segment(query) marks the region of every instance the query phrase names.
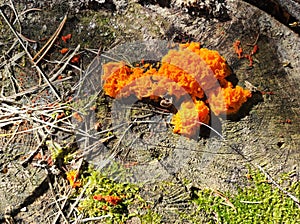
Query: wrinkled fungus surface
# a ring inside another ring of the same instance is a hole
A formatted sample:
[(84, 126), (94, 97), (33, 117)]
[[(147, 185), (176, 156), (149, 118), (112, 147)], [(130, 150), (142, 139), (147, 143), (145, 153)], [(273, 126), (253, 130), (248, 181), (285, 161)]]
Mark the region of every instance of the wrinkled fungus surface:
[(200, 47), (200, 43), (194, 42), (179, 45), (179, 49), (172, 49), (164, 56), (160, 62), (155, 65), (143, 62), (135, 67), (127, 65), (125, 62), (110, 62), (103, 65), (103, 88), (106, 94), (113, 98), (125, 98), (134, 95), (140, 100), (147, 98), (156, 101), (163, 99), (165, 95), (173, 96), (174, 102), (181, 102), (177, 112), (173, 117), (171, 122), (174, 126), (173, 132), (189, 137), (192, 137), (199, 133), (199, 128), (202, 122), (208, 124), (210, 119), (210, 109), (215, 115), (226, 114), (236, 114), (246, 100), (251, 97), (251, 92), (239, 86), (233, 86), (226, 78), (232, 73), (225, 59), (216, 51)]

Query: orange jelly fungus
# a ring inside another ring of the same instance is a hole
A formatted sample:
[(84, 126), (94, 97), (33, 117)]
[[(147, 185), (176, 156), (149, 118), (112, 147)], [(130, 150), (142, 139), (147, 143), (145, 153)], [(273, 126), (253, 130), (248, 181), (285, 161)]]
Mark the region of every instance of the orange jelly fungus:
[(239, 86), (237, 86), (233, 88), (231, 83), (227, 83), (229, 84), (225, 87), (220, 89), (217, 93), (213, 93), (209, 96), (208, 100), (210, 107), (210, 108), (216, 115), (223, 114), (234, 114), (239, 110), (243, 103), (244, 103), (248, 100), (247, 99), (251, 97), (251, 92), (248, 90), (246, 90)]
[(108, 196), (103, 196), (99, 194), (100, 195), (94, 195), (93, 198), (94, 200), (103, 201), (101, 200), (108, 202), (110, 204), (114, 205), (114, 206), (118, 204), (122, 199), (121, 198), (117, 196), (113, 196), (107, 195)]
[[(167, 94), (173, 96), (177, 103), (179, 99), (183, 99), (180, 107), (178, 111), (173, 117), (171, 122), (174, 126), (173, 132), (191, 137), (196, 135), (201, 122), (208, 124), (210, 117), (210, 112), (209, 108), (217, 115), (224, 113), (229, 114), (236, 113), (244, 102), (251, 96), (251, 92), (238, 86), (234, 87), (225, 78), (232, 73), (224, 58), (216, 51), (200, 47), (200, 43), (192, 42), (191, 43), (181, 44), (178, 50), (171, 49), (162, 59), (158, 67), (148, 63), (141, 63), (140, 67), (131, 67), (122, 62), (110, 62), (103, 65), (103, 74), (102, 79), (104, 83), (103, 88), (106, 94), (113, 98), (119, 98), (128, 97), (133, 94), (140, 100), (144, 98), (149, 98), (153, 100), (158, 100)], [(208, 98), (209, 106), (203, 101), (206, 96)], [(185, 99), (187, 93), (190, 97), (190, 102)]]
[(242, 47), (240, 47), (241, 42), (238, 40), (236, 40), (233, 45), (236, 53), (237, 53), (239, 58), (240, 60), (243, 56), (242, 57), (243, 51)]
[(79, 181), (77, 181), (77, 179), (79, 176), (79, 174), (77, 170), (71, 170), (66, 173), (67, 176), (67, 180), (70, 182), (70, 186), (73, 188), (79, 187), (81, 186), (81, 182)]
[(188, 137), (196, 135), (198, 130), (199, 130), (200, 122), (204, 123), (208, 123), (209, 121), (209, 108), (207, 107), (203, 101), (196, 101), (195, 103), (191, 101), (187, 101), (182, 103), (180, 108), (176, 114), (173, 117), (171, 122), (174, 126), (173, 132), (176, 133), (181, 134)]
[(71, 40), (72, 35), (73, 34), (68, 34), (66, 35), (61, 37), (61, 39), (66, 43), (70, 38)]
[(62, 48), (60, 51), (61, 54), (65, 54), (70, 50), (67, 48)]
[(70, 62), (75, 64), (78, 63), (79, 63), (80, 59), (80, 55), (77, 55), (73, 56), (71, 60), (70, 61)]

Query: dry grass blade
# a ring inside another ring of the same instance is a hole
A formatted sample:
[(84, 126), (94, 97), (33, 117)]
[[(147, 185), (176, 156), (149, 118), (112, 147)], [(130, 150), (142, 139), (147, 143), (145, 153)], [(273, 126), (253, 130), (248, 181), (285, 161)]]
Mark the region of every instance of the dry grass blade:
[[(23, 52), (18, 53), (16, 54), (7, 61), (4, 62), (0, 64), (0, 68), (5, 67), (3, 66), (7, 66), (14, 65), (16, 61), (17, 61), (22, 58), (25, 54), (24, 50)], [(15, 47), (14, 44), (13, 46)]]
[[(36, 106), (24, 106), (21, 108), (9, 105), (10, 104), (1, 103), (0, 110), (3, 115), (0, 116), (0, 126), (3, 127), (9, 125), (13, 125), (17, 122), (19, 123), (26, 122), (33, 127), (23, 131), (19, 131), (14, 133), (8, 133), (0, 134), (0, 137), (4, 137), (13, 136), (26, 133), (29, 133), (36, 130), (40, 130), (39, 133), (46, 127), (45, 131), (50, 133), (51, 130), (53, 129), (62, 131), (66, 133), (72, 133), (75, 131), (75, 127), (69, 121), (72, 117), (72, 115), (61, 118), (58, 119), (58, 114), (69, 108), (67, 104), (57, 104), (55, 107), (51, 106), (40, 105)], [(50, 126), (50, 131), (48, 129)], [(38, 146), (36, 150), (38, 150)], [(39, 147), (41, 143), (40, 142)]]
[[(60, 209), (63, 210), (72, 192), (70, 189), (67, 193)], [(83, 162), (83, 158), (82, 157), (79, 161), (79, 163), (77, 169), (76, 169), (79, 174), (79, 171), (81, 168)], [(61, 213), (58, 213), (57, 215), (52, 222), (53, 224), (57, 223), (58, 220), (61, 215)], [(68, 219), (69, 217), (70, 212), (67, 216)], [(72, 207), (74, 206), (75, 208), (74, 204)]]
[(61, 209), (56, 198), (56, 195), (54, 191), (50, 177), (50, 174), (48, 170), (46, 168), (48, 182), (52, 195), (53, 198), (57, 208), (58, 208), (59, 213), (63, 218), (65, 222), (65, 223), (69, 223)]
[[(60, 33), (67, 19), (67, 15), (65, 15), (65, 16), (57, 29), (47, 42), (40, 50), (32, 59), (32, 61), (36, 64), (38, 64), (50, 49), (58, 36)], [(44, 52), (43, 53), (36, 62), (34, 62), (35, 60), (42, 52)]]
[(228, 206), (229, 206), (234, 209), (235, 213), (236, 212), (236, 208), (235, 207), (230, 201), (228, 197), (227, 197), (222, 193), (214, 189), (213, 188), (213, 192), (218, 196), (222, 198), (225, 202), (226, 203), (221, 203)]
[(73, 211), (82, 198), (86, 190), (90, 184), (90, 182), (91, 184), (90, 179), (86, 185), (85, 185), (80, 194), (76, 199), (76, 200), (72, 205), (70, 210), (68, 214), (67, 213), (67, 217), (68, 219), (71, 215)]
[(282, 192), (292, 199), (297, 205), (300, 209), (300, 203), (299, 199), (295, 196), (293, 195), (289, 192), (284, 189), (269, 175), (260, 165), (256, 164), (254, 165), (265, 175), (268, 180)]
[[(10, 103), (19, 104), (19, 103), (12, 99), (14, 99), (18, 97), (32, 93), (40, 89), (42, 89), (48, 86), (48, 84), (41, 84), (43, 85), (33, 87), (23, 91), (7, 97), (0, 97), (0, 101), (6, 102)], [(55, 84), (59, 83), (72, 79), (72, 77), (67, 77), (62, 79), (53, 81), (52, 83)]]
[(70, 61), (76, 54), (79, 50), (80, 49), (80, 45), (79, 44), (68, 58), (61, 68), (50, 78), (50, 81), (52, 81), (56, 79), (65, 69), (69, 63)]
[[(282, 192), (292, 199), (297, 205), (300, 209), (300, 200), (295, 196), (281, 187), (260, 165), (254, 163), (244, 155), (237, 149), (234, 147), (230, 146), (233, 150), (237, 152), (239, 155), (243, 157), (243, 159), (244, 159), (255, 167), (259, 169), (266, 177), (270, 182)], [(216, 133), (223, 141), (226, 141), (226, 139), (217, 131), (211, 127), (203, 123), (200, 124), (206, 126)], [(231, 207), (231, 202), (227, 205), (230, 205)], [(258, 37), (257, 38), (258, 40)]]
[(16, 9), (12, 0), (10, 0), (11, 7), (16, 17), (16, 19), (20, 26), (20, 32), (22, 28), (21, 27), (21, 23), (18, 15), (19, 15), (16, 10)]
[(18, 34), (15, 30), (11, 23), (10, 24), (9, 20), (0, 7), (0, 13), (3, 18), (4, 18), (5, 22), (6, 22), (13, 33), (18, 40), (22, 47), (25, 51), (30, 60), (34, 63), (34, 65), (37, 70), (42, 76), (45, 81), (60, 102), (61, 98), (58, 93), (49, 80), (42, 70), (38, 65), (33, 62), (33, 58), (30, 53), (27, 49), (27, 48)]

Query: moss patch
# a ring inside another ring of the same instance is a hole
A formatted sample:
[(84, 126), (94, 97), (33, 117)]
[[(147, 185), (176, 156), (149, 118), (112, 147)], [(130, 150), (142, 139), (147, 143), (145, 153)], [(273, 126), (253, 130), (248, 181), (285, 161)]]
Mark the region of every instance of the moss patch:
[[(238, 195), (223, 194), (215, 190), (209, 189), (201, 190), (195, 192), (195, 198), (192, 200), (197, 204), (198, 208), (196, 213), (201, 213), (205, 223), (286, 223), (300, 223), (300, 215), (299, 208), (295, 202), (291, 198), (284, 194), (277, 188), (272, 185), (265, 177), (263, 174), (255, 170), (249, 170), (249, 174), (247, 176), (249, 185), (243, 188), (238, 188)], [(299, 198), (300, 194), (300, 182), (293, 182), (285, 189)], [(283, 187), (286, 183), (288, 178), (282, 177), (279, 182)], [(193, 218), (192, 221), (196, 221)]]
[[(101, 172), (91, 167), (87, 171), (83, 173), (81, 181), (86, 188), (82, 188), (81, 190), (85, 189), (83, 199), (79, 204), (78, 209), (84, 216), (89, 218), (94, 217), (103, 217), (100, 223), (118, 223), (123, 222), (135, 215), (129, 211), (129, 206), (137, 202), (142, 200), (139, 196), (138, 192), (139, 190), (138, 186), (129, 183), (121, 182), (117, 182), (110, 178), (106, 172)], [(109, 167), (114, 170), (120, 173), (120, 169), (115, 167)]]

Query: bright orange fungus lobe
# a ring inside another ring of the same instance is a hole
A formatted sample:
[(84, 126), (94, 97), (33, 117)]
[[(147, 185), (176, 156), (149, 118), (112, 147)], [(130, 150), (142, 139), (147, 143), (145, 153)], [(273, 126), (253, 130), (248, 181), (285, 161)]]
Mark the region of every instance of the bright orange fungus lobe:
[(93, 198), (94, 200), (103, 201), (101, 200), (108, 202), (110, 204), (114, 205), (114, 206), (118, 204), (122, 199), (121, 198), (117, 196), (113, 196), (107, 195), (108, 196), (103, 196), (99, 194), (98, 195), (94, 195)]
[(65, 54), (70, 50), (67, 48), (62, 48), (60, 51), (61, 54)]
[[(210, 119), (210, 108), (216, 115), (223, 114), (235, 114), (246, 100), (251, 97), (251, 92), (238, 86), (234, 87), (225, 78), (231, 74), (230, 69), (225, 60), (218, 52), (200, 47), (200, 43), (194, 42), (179, 45), (179, 50), (172, 49), (164, 56), (158, 66), (147, 63), (144, 61), (137, 67), (131, 67), (122, 62), (110, 62), (103, 65), (103, 72), (102, 81), (104, 82), (103, 87), (106, 94), (114, 98), (125, 98), (134, 95), (140, 100), (144, 98), (149, 98), (153, 100), (158, 100), (163, 99), (165, 95), (171, 95), (176, 102), (182, 102), (180, 107), (171, 122), (174, 126), (173, 132), (189, 137), (197, 136), (201, 122), (208, 124)], [(203, 101), (206, 96), (210, 107)], [(239, 49), (239, 43), (236, 43), (236, 48)]]
[(243, 103), (244, 103), (248, 100), (247, 99), (251, 97), (251, 92), (248, 90), (246, 90), (239, 86), (237, 86), (233, 88), (231, 83), (229, 83), (226, 88), (221, 88), (221, 90), (216, 94), (217, 93), (212, 93), (209, 97), (208, 99), (211, 110), (217, 115), (222, 114), (233, 114), (237, 112), (239, 110)]
[(75, 64), (78, 63), (79, 63), (80, 57), (80, 55), (77, 55), (73, 56), (71, 60), (70, 61), (70, 62)]
[(192, 136), (199, 135), (199, 129), (200, 123), (198, 122), (208, 123), (209, 121), (209, 109), (205, 104), (203, 101), (196, 101), (194, 104), (192, 101), (182, 102), (181, 107), (178, 111), (173, 117), (172, 121), (171, 122), (174, 126), (173, 132), (176, 133), (181, 134), (188, 137)]
[(242, 47), (240, 47), (241, 42), (238, 40), (237, 39), (233, 45), (235, 50), (235, 51), (238, 55), (239, 59), (243, 57), (242, 54), (243, 54), (243, 50)]
[(78, 178), (79, 174), (77, 170), (71, 170), (69, 171), (68, 171), (66, 175), (67, 175), (67, 179), (70, 183), (70, 186), (73, 188), (79, 187), (81, 186), (81, 182), (76, 180)]
[(68, 34), (66, 35), (61, 37), (61, 39), (66, 43), (70, 38), (71, 40), (72, 35), (73, 34)]

